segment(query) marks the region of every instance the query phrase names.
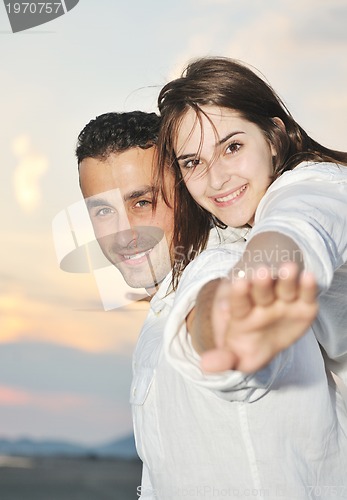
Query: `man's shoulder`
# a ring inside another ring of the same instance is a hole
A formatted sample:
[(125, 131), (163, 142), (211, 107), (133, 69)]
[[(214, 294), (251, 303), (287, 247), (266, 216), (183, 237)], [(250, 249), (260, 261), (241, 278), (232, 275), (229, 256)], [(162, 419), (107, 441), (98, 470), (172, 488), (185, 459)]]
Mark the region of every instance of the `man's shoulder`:
[(173, 302), (175, 293), (172, 287), (172, 272), (171, 270), (160, 284), (157, 291), (153, 296), (150, 301), (150, 307), (153, 312), (157, 314), (166, 308), (171, 307)]

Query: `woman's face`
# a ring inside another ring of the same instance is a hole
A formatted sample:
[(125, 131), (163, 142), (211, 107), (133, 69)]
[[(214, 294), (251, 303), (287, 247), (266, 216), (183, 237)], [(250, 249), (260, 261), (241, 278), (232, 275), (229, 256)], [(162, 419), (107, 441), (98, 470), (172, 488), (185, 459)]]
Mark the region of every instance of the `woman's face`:
[(276, 154), (274, 149), (258, 126), (242, 118), (236, 111), (226, 108), (220, 108), (216, 106), (205, 106), (201, 108), (207, 117), (201, 114), (201, 125), (194, 110), (189, 110), (184, 117), (178, 131), (175, 151), (182, 174), (188, 190), (196, 202), (229, 226), (237, 227), (253, 223), (256, 209), (272, 180), (273, 168), (272, 157)]

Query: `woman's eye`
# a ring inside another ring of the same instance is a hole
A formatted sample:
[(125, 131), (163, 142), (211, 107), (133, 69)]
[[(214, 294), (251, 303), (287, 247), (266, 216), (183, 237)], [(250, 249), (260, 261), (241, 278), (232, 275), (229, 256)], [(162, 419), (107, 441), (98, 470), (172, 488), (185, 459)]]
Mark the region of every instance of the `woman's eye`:
[(199, 158), (193, 158), (195, 159), (188, 160), (184, 162), (181, 163), (181, 167), (188, 169), (196, 168), (201, 162)]
[(236, 142), (232, 142), (234, 143), (229, 144), (227, 148), (226, 149), (226, 153), (230, 153), (233, 154), (237, 152), (241, 147), (241, 144)]

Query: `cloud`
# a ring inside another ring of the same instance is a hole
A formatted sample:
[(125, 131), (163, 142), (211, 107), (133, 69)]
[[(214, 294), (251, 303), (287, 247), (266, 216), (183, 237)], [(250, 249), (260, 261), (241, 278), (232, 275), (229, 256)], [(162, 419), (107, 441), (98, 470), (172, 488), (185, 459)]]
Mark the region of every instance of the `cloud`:
[(211, 5), (215, 6), (222, 5), (230, 5), (230, 0), (194, 0), (194, 2), (193, 3), (201, 8), (201, 5)]
[(189, 38), (187, 46), (183, 53), (177, 56), (173, 65), (168, 75), (167, 80), (168, 81), (175, 79), (180, 77), (182, 72), (185, 68), (190, 60), (202, 55), (207, 55), (213, 38), (213, 34), (210, 29), (209, 33), (204, 32), (204, 33), (194, 35)]
[(319, 43), (323, 41), (326, 46), (344, 43), (347, 41), (347, 33), (346, 29), (347, 15), (347, 6), (338, 2), (330, 2), (319, 9), (315, 8), (310, 11), (310, 16), (305, 16), (296, 24), (294, 33), (303, 41), (313, 44), (317, 42)]
[(55, 256), (51, 235), (25, 232), (14, 233), (2, 233), (2, 252), (7, 257), (3, 260), (6, 264), (6, 281), (0, 279), (0, 344), (21, 339), (32, 341), (36, 340), (69, 346), (90, 352), (98, 352), (109, 351), (123, 353), (130, 357), (150, 305), (145, 302), (134, 302), (123, 308), (105, 312), (99, 294), (93, 275), (85, 273), (79, 274), (66, 273), (60, 270)]
[(219, 4), (217, 0), (208, 0), (203, 16), (200, 10), (198, 16), (190, 22), (189, 35), (186, 40), (185, 46), (173, 63), (169, 78), (177, 78), (191, 59), (212, 54), (226, 56), (243, 61), (269, 82), (283, 99), (296, 119), (310, 135), (320, 142), (334, 149), (345, 149), (345, 118), (347, 111), (345, 84), (347, 76), (347, 61), (345, 56), (347, 48), (347, 9), (345, 0), (333, 0), (329, 2), (322, 0), (295, 0), (291, 2), (280, 0), (269, 0), (265, 6), (264, 1), (248, 0), (236, 6)]
[[(66, 393), (76, 396), (97, 396), (115, 399), (119, 401), (127, 402), (131, 377), (131, 360), (129, 356), (112, 353), (92, 353), (69, 347), (47, 342), (34, 342), (25, 341), (21, 342), (2, 343), (0, 353), (0, 379), (2, 384), (18, 391), (34, 392), (38, 394), (53, 393), (57, 395)], [(10, 394), (2, 394), (7, 398)]]
[(303, 2), (286, 3), (286, 9), (280, 3), (277, 8), (264, 10), (255, 17), (249, 18), (243, 23), (239, 23), (237, 29), (232, 32), (225, 46), (224, 55), (243, 61), (259, 70), (261, 76), (269, 82), (283, 99), (298, 122), (317, 140), (333, 148), (345, 149), (344, 125), (347, 108), (345, 96), (345, 84), (347, 76), (346, 45), (347, 40), (345, 26), (347, 10), (340, 1), (322, 2), (318, 9), (315, 1), (308, 0)]
[[(318, 80), (329, 62), (328, 55), (333, 55), (335, 60), (345, 66), (345, 58), (346, 44), (341, 42), (341, 34), (343, 30), (343, 42), (347, 40), (345, 25), (347, 17), (347, 9), (338, 7), (339, 3), (334, 2), (324, 5), (319, 9), (313, 8), (310, 1), (293, 3), (291, 8), (266, 9), (253, 19), (249, 19), (230, 35), (225, 51), (228, 56), (243, 60), (265, 71), (265, 75), (269, 78), (268, 71), (277, 76), (283, 75), (283, 82), (291, 75), (300, 83), (300, 73), (311, 73), (311, 82)], [(340, 64), (334, 66), (335, 71), (339, 72)], [(332, 36), (334, 32), (336, 36)]]
[(110, 353), (90, 353), (54, 344), (39, 342), (3, 343), (0, 350), (0, 435), (5, 432), (7, 436), (25, 435), (35, 437), (45, 437), (71, 439), (88, 443), (112, 439), (131, 432), (131, 416), (129, 398), (131, 375), (131, 361), (129, 357)]
[(20, 135), (13, 140), (12, 147), (13, 152), (18, 161), (13, 177), (14, 189), (16, 200), (25, 212), (33, 212), (39, 207), (41, 200), (41, 192), (39, 182), (41, 178), (48, 168), (48, 161), (46, 157), (35, 150), (31, 143), (30, 137), (26, 135)]
[(132, 430), (130, 407), (128, 403), (119, 401), (115, 398), (108, 398), (92, 395), (79, 395), (68, 393), (39, 393), (28, 391), (23, 391), (5, 386), (0, 386), (0, 436), (17, 438), (22, 436), (45, 439), (60, 439), (89, 444), (94, 444), (107, 441), (130, 434)]
[(26, 391), (3, 385), (0, 385), (0, 407), (21, 407), (31, 405), (38, 407), (36, 408), (44, 409), (56, 412), (60, 412), (83, 407), (88, 401), (88, 397), (84, 396), (79, 396), (75, 394), (64, 393), (64, 394), (38, 393)]
[(0, 406), (19, 406), (27, 404), (30, 400), (30, 396), (24, 391), (1, 385), (0, 388)]
[(66, 305), (65, 300), (62, 305), (52, 301), (31, 297), (17, 285), (12, 290), (0, 293), (0, 344), (15, 340), (40, 340), (78, 348), (89, 352), (116, 351), (130, 355), (134, 346), (147, 312), (148, 304), (139, 303), (131, 304), (126, 308), (108, 312), (101, 310), (91, 310), (87, 308), (83, 310), (72, 309)]
[(205, 9), (205, 15), (201, 15), (189, 23), (191, 36), (187, 38), (184, 50), (174, 61), (169, 77), (176, 78), (190, 59), (207, 55), (214, 51), (213, 55), (219, 54), (241, 60), (258, 68), (272, 81), (272, 76), (279, 82), (288, 82), (289, 89), (294, 78), (298, 83), (296, 90), (300, 90), (300, 74), (310, 74), (313, 81), (319, 80), (332, 55), (335, 70), (338, 74), (347, 63), (345, 59), (347, 34), (345, 27), (347, 18), (347, 8), (344, 0), (333, 0), (328, 3), (323, 0), (297, 0), (290, 2), (279, 0), (267, 2), (266, 7), (263, 1), (247, 0), (241, 4), (226, 7), (217, 0), (206, 0), (206, 2), (215, 5), (215, 9)]

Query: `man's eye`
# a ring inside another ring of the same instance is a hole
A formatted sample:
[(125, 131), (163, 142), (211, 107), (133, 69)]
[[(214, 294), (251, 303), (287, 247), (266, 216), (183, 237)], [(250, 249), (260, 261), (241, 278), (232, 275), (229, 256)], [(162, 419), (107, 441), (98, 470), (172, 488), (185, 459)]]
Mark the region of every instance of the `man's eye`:
[(237, 142), (232, 142), (234, 143), (229, 144), (226, 149), (226, 153), (234, 154), (235, 153), (241, 148), (241, 144)]
[(137, 208), (143, 208), (148, 206), (152, 204), (151, 201), (147, 200), (141, 200), (139, 201), (135, 204), (136, 209)]
[(114, 213), (114, 210), (112, 208), (108, 207), (103, 207), (96, 212), (96, 216), (98, 216), (103, 217)]

